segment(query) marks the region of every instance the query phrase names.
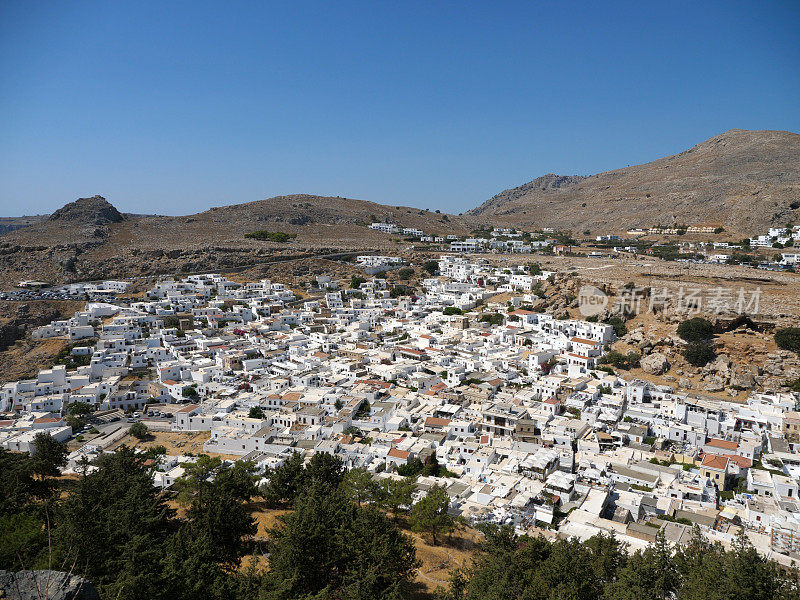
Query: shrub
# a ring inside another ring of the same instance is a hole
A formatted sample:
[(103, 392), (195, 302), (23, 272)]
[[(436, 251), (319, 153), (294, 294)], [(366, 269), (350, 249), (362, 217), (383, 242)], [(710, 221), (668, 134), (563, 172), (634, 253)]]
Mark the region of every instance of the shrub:
[(800, 327), (789, 327), (777, 331), (774, 336), (775, 341), (778, 347), (785, 350), (789, 350), (800, 354)]
[(607, 320), (607, 324), (611, 325), (613, 328), (616, 336), (619, 338), (623, 337), (627, 332), (627, 328), (624, 321), (621, 317), (617, 316), (613, 316)]
[(697, 342), (707, 340), (713, 336), (714, 328), (713, 324), (709, 321), (701, 317), (695, 317), (684, 321), (678, 326), (677, 331), (678, 335), (683, 339), (689, 342)]
[(641, 357), (638, 353), (631, 351), (625, 354), (615, 350), (612, 350), (605, 355), (601, 360), (601, 364), (610, 364), (617, 368), (622, 369), (629, 370), (638, 366)]
[(139, 421), (131, 425), (129, 432), (133, 436), (140, 440), (145, 438), (148, 434), (148, 430), (147, 426), (143, 423)]
[(264, 411), (262, 407), (258, 406), (254, 406), (250, 408), (248, 415), (249, 418), (258, 419), (264, 419), (266, 416)]
[(356, 289), (360, 288), (361, 285), (367, 282), (366, 278), (361, 277), (354, 275), (351, 277), (350, 288), (352, 289)]
[(739, 315), (729, 323), (726, 327), (726, 331), (732, 331), (739, 328), (743, 326), (751, 330), (757, 330), (757, 327), (753, 320), (747, 315)]
[(430, 260), (425, 262), (422, 268), (431, 275), (433, 275), (438, 272), (439, 268), (439, 263), (435, 260)]
[(713, 347), (708, 341), (698, 341), (690, 342), (687, 346), (684, 352), (684, 357), (692, 366), (700, 367), (704, 366), (715, 358), (716, 354)]
[(398, 278), (402, 280), (406, 280), (411, 278), (414, 274), (414, 269), (410, 267), (404, 267), (398, 271)]
[(390, 297), (394, 299), (395, 298), (399, 298), (405, 295), (410, 295), (413, 293), (413, 289), (408, 286), (402, 285), (396, 285), (391, 288), (390, 293)]
[(503, 323), (503, 315), (499, 313), (492, 313), (488, 314), (484, 314), (478, 319), (482, 322), (487, 322), (493, 325), (499, 325)]
[(245, 234), (245, 237), (262, 241), (268, 241), (282, 243), (286, 242), (297, 237), (298, 234), (281, 232), (272, 232), (264, 230), (259, 230)]

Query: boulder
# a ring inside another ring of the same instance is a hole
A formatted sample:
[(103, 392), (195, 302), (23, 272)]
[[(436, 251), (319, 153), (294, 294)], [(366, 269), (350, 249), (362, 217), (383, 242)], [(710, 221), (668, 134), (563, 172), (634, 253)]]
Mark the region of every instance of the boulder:
[(647, 373), (655, 375), (660, 375), (668, 371), (670, 366), (668, 359), (663, 353), (654, 352), (642, 358), (640, 362), (640, 367)]
[(753, 372), (749, 369), (741, 367), (734, 368), (730, 378), (730, 387), (739, 390), (744, 390), (753, 388), (755, 384), (755, 377)]
[(721, 354), (716, 357), (716, 359), (704, 367), (704, 371), (711, 374), (716, 374), (723, 378), (727, 379), (730, 375), (730, 369), (731, 363), (730, 359), (727, 355)]
[(718, 392), (724, 390), (726, 386), (726, 381), (718, 376), (714, 376), (704, 387), (704, 389), (709, 392)]
[(18, 600), (39, 600), (44, 597), (50, 600), (100, 600), (99, 595), (93, 584), (82, 577), (65, 572), (41, 570), (37, 571), (22, 571), (16, 572), (0, 570), (0, 597), (11, 598)]

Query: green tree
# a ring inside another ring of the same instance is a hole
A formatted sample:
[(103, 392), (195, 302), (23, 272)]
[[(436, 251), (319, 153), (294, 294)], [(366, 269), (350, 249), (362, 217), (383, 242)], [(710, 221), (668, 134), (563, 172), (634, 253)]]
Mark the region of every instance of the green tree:
[(686, 347), (684, 351), (684, 358), (691, 364), (697, 367), (701, 367), (705, 365), (716, 357), (716, 354), (712, 345), (705, 341), (697, 341), (695, 342), (690, 342)]
[(261, 493), (267, 503), (272, 506), (276, 506), (293, 502), (299, 493), (303, 489), (305, 472), (302, 454), (294, 452), (283, 464), (272, 471), (267, 482), (262, 486)]
[(778, 347), (782, 349), (792, 351), (800, 354), (800, 327), (791, 327), (778, 330), (774, 336), (775, 341)]
[(249, 418), (256, 419), (265, 419), (266, 415), (263, 408), (259, 406), (255, 406), (250, 408), (248, 415)]
[(733, 543), (733, 549), (725, 554), (725, 570), (729, 583), (730, 597), (738, 597), (756, 600), (770, 600), (778, 597), (785, 583), (782, 578), (776, 563), (768, 560), (755, 548), (749, 540), (743, 528)]
[(679, 324), (677, 330), (677, 334), (683, 339), (688, 342), (699, 342), (709, 340), (714, 335), (714, 326), (710, 321), (701, 317), (695, 317), (684, 321)]
[(366, 278), (355, 275), (352, 275), (350, 283), (350, 289), (359, 289), (361, 285), (367, 282)]
[(732, 597), (737, 597), (732, 592), (725, 570), (725, 552), (719, 544), (713, 544), (707, 541), (696, 525), (690, 541), (685, 547), (678, 550), (675, 556), (676, 565), (681, 577), (680, 597), (689, 600), (725, 600)]
[(439, 476), (440, 470), (440, 465), (437, 457), (434, 451), (425, 459), (422, 471), (422, 476), (432, 476), (434, 477)]
[(401, 280), (407, 280), (411, 278), (414, 274), (414, 269), (410, 267), (403, 267), (398, 272), (398, 278)]
[(57, 477), (61, 475), (61, 468), (67, 464), (67, 460), (68, 450), (66, 444), (58, 441), (46, 432), (39, 432), (34, 438), (34, 442), (35, 452), (32, 457), (33, 467), (33, 471), (42, 480), (48, 477)]
[(284, 243), (297, 237), (297, 234), (293, 233), (279, 232), (272, 232), (264, 230), (258, 230), (253, 232), (245, 234), (245, 237), (262, 241), (268, 241), (280, 243)]
[(420, 458), (413, 456), (406, 463), (399, 466), (397, 472), (400, 476), (416, 478), (423, 471), (424, 465)]
[(161, 564), (171, 534), (175, 531), (174, 510), (168, 507), (154, 485), (150, 474), (132, 449), (122, 446), (115, 453), (101, 456), (97, 462), (97, 470), (80, 480), (75, 491), (64, 501), (59, 524), (55, 531), (65, 564), (74, 564), (77, 572), (85, 576), (97, 586), (101, 597), (128, 599), (150, 599), (160, 597), (164, 582)]
[(271, 549), (266, 598), (294, 598), (307, 597), (348, 598), (356, 600), (399, 598), (406, 596), (411, 578), (417, 565), (413, 542), (374, 507), (358, 505), (348, 500), (340, 490), (331, 491), (313, 484), (298, 500), (294, 511), (280, 518), (280, 524), (270, 532)]
[(164, 598), (227, 598), (241, 596), (233, 591), (238, 581), (235, 576), (250, 537), (256, 533), (256, 524), (244, 504), (256, 493), (254, 463), (247, 461), (238, 461), (231, 468), (220, 469), (217, 460), (205, 458), (202, 465), (190, 474), (186, 489), (192, 493), (186, 522), (170, 541), (164, 561), (164, 572), (168, 583)]
[(450, 499), (445, 489), (439, 486), (435, 486), (429, 490), (426, 496), (419, 500), (412, 508), (410, 519), (413, 531), (431, 533), (433, 545), (438, 545), (437, 535), (450, 532), (454, 527), (454, 519), (448, 512)]
[(592, 566), (596, 580), (605, 588), (611, 586), (616, 580), (618, 571), (625, 565), (627, 558), (624, 546), (612, 535), (599, 534), (587, 539), (583, 546), (590, 552)]
[(382, 508), (391, 512), (397, 522), (401, 513), (405, 512), (411, 507), (413, 500), (413, 496), (416, 489), (416, 481), (412, 478), (405, 478), (396, 479), (392, 477), (381, 480), (381, 485), (383, 489), (380, 499)]
[(316, 452), (306, 465), (304, 475), (304, 485), (309, 486), (314, 485), (318, 486), (322, 489), (332, 490), (338, 488), (344, 477), (345, 471), (342, 461), (339, 457), (323, 452)]
[(74, 431), (78, 431), (86, 425), (88, 415), (92, 413), (95, 408), (91, 404), (79, 401), (75, 401), (67, 404), (65, 411), (65, 421), (67, 425), (71, 427)]
[(131, 425), (129, 431), (131, 435), (140, 440), (144, 439), (148, 436), (149, 432), (147, 425), (141, 421), (137, 421)]
[(342, 483), (342, 489), (346, 497), (359, 504), (376, 502), (381, 499), (382, 491), (380, 484), (376, 481), (371, 473), (363, 468), (351, 469), (345, 473)]
[(10, 452), (0, 447), (0, 568), (12, 571), (46, 567), (48, 505), (39, 501), (51, 496), (51, 488), (46, 482), (36, 478), (33, 458), (26, 454)]
[(207, 490), (206, 486), (221, 467), (222, 462), (219, 457), (211, 457), (202, 453), (195, 461), (184, 464), (184, 474), (174, 482), (172, 488), (178, 495), (178, 499), (182, 504), (189, 505), (197, 495)]
[(501, 313), (485, 313), (478, 319), (482, 322), (487, 322), (492, 325), (501, 325), (505, 319)]
[(252, 463), (237, 464), (233, 467), (221, 470), (212, 481), (202, 480), (188, 512), (189, 526), (194, 534), (202, 533), (208, 535), (213, 551), (213, 561), (230, 568), (238, 567), (243, 550), (243, 541), (245, 537), (255, 535), (257, 525), (244, 506), (256, 490), (253, 480)]
[(431, 275), (435, 275), (439, 269), (439, 265), (438, 261), (434, 260), (429, 260), (424, 263), (422, 267), (424, 271)]
[(620, 570), (617, 581), (611, 586), (612, 597), (627, 600), (667, 600), (673, 598), (680, 586), (680, 578), (677, 567), (672, 555), (672, 549), (666, 540), (663, 530), (659, 530), (654, 543), (650, 545), (643, 551), (638, 551), (630, 556), (624, 568)]
[(633, 351), (630, 351), (625, 354), (615, 350), (611, 350), (606, 355), (601, 358), (601, 364), (611, 364), (616, 368), (629, 370), (638, 366), (641, 358), (639, 354)]
[(611, 325), (614, 330), (616, 336), (620, 338), (627, 334), (627, 327), (623, 318), (619, 316), (611, 316), (606, 322), (607, 324)]

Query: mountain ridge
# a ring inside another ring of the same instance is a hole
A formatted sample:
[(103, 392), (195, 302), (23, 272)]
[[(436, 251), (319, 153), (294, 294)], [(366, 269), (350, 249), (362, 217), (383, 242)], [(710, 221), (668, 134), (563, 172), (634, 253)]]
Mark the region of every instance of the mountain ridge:
[(502, 191), (465, 214), (485, 219), (489, 218), (522, 227), (550, 227), (579, 231), (603, 229), (617, 233), (632, 227), (646, 227), (662, 224), (691, 224), (710, 221), (718, 222), (731, 231), (749, 235), (773, 225), (783, 225), (788, 220), (800, 219), (800, 135), (786, 131), (730, 129), (681, 152), (645, 163), (586, 176), (549, 174), (517, 187)]

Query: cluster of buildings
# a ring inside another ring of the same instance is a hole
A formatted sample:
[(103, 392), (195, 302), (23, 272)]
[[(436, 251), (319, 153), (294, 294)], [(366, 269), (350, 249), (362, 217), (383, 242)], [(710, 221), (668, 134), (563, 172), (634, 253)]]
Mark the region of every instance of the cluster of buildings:
[[(406, 228), (390, 223), (376, 222), (371, 224), (369, 228), (386, 233), (393, 233), (407, 235), (418, 239), (422, 242), (449, 244), (449, 251), (459, 253), (477, 253), (490, 252), (513, 253), (529, 253), (546, 248), (554, 244), (556, 240), (552, 239), (534, 240), (530, 239), (530, 235), (510, 228), (495, 228), (490, 231), (476, 233), (473, 238), (451, 234), (440, 236), (425, 234), (422, 230), (415, 228)], [(548, 229), (544, 233), (553, 233), (553, 229)]]
[(628, 230), (626, 234), (633, 235), (678, 235), (683, 233), (694, 234), (717, 234), (723, 232), (724, 228), (722, 222), (711, 222), (707, 223), (700, 223), (689, 226), (682, 227), (676, 226), (657, 226), (641, 228), (633, 228)]
[(791, 226), (793, 227), (775, 228), (770, 228), (767, 233), (750, 238), (750, 248), (772, 248), (776, 243), (782, 246), (793, 246), (800, 241), (800, 226)]
[[(611, 324), (564, 319), (526, 309), (538, 279), (552, 274), (531, 274), (457, 256), (442, 256), (439, 277), (426, 279), (415, 296), (392, 297), (383, 279), (370, 279), (357, 290), (323, 291), (321, 297), (297, 300), (287, 287), (267, 280), (238, 285), (217, 274), (160, 282), (139, 302), (125, 305), (91, 303), (75, 317), (94, 319), (95, 345), (71, 349), (91, 354), (86, 364), (71, 371), (61, 367), (40, 371), (36, 378), (4, 384), (0, 389), (0, 446), (25, 452), (35, 434), (44, 430), (63, 440), (72, 434), (61, 417), (69, 404), (80, 400), (100, 410), (139, 410), (154, 402), (181, 404), (164, 428), (178, 432), (207, 432), (202, 451), (252, 460), (262, 471), (279, 465), (294, 452), (335, 454), (348, 468), (364, 467), (377, 478), (400, 477), (397, 469), (430, 466), (417, 480), (417, 498), (434, 484), (444, 485), (451, 499), (451, 511), (472, 522), (507, 523), (521, 532), (537, 527), (584, 539), (601, 532), (612, 533), (635, 549), (649, 544), (661, 528), (675, 544), (687, 541), (695, 524), (710, 538), (728, 543), (743, 526), (761, 551), (783, 562), (800, 555), (800, 452), (800, 394), (754, 392), (745, 404), (674, 391), (668, 386), (619, 377), (602, 364), (603, 355), (615, 337)], [(164, 456), (155, 471), (156, 484), (169, 488), (192, 456)], [(71, 465), (98, 448), (89, 444), (70, 455)], [(499, 290), (512, 292), (511, 302), (492, 303)]]

